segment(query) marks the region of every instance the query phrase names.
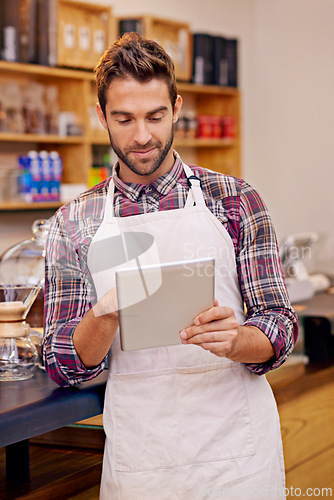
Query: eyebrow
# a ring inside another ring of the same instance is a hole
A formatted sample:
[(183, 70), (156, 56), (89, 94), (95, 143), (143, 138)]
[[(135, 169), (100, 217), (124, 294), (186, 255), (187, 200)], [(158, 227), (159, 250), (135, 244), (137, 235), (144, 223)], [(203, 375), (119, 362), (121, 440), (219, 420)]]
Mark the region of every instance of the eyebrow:
[[(110, 112), (111, 117), (112, 116), (118, 115), (129, 116), (133, 116), (133, 113), (128, 112), (121, 110), (114, 110)], [(152, 115), (158, 113), (162, 111), (166, 111), (168, 110), (167, 106), (161, 106), (149, 112), (148, 111), (147, 115)]]

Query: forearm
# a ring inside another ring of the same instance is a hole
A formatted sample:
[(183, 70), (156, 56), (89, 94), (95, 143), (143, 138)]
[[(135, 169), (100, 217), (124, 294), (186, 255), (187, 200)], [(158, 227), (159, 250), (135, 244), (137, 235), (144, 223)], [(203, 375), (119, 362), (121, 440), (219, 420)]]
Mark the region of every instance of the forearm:
[[(72, 386), (90, 380), (98, 375), (103, 370), (106, 360), (102, 358), (102, 363), (98, 364), (92, 369), (87, 368), (82, 362), (73, 343), (74, 333), (78, 325), (87, 314), (96, 300), (95, 293), (85, 261), (80, 252), (83, 247), (79, 241), (74, 241), (72, 236), (78, 233), (72, 228), (70, 232), (66, 224), (69, 218), (65, 212), (65, 220), (62, 211), (66, 211), (66, 206), (55, 215), (50, 228), (46, 247), (45, 268), (45, 300), (44, 309), (45, 315), (44, 319), (43, 358), (45, 368), (51, 379), (61, 386)], [(94, 331), (90, 329), (91, 335), (94, 335)]]
[(73, 335), (73, 343), (78, 355), (85, 366), (90, 369), (100, 364), (107, 354), (110, 348), (118, 327), (118, 317), (117, 313), (113, 313), (97, 316), (92, 308), (77, 325)]
[(257, 192), (244, 182), (240, 198), (240, 212), (238, 242), (236, 249), (236, 262), (242, 298), (246, 306), (247, 314), (244, 326), (257, 328), (268, 338), (274, 350), (274, 355), (268, 360), (261, 363), (246, 363), (248, 368), (254, 373), (263, 374), (272, 369), (279, 367), (286, 359), (292, 350), (298, 334), (298, 319), (290, 304), (284, 281), (275, 231), (268, 211), (263, 201)]
[(274, 349), (268, 337), (259, 329), (253, 326), (247, 326), (239, 325), (235, 343), (231, 351), (227, 356), (230, 360), (246, 363), (263, 363), (269, 361), (274, 355)]

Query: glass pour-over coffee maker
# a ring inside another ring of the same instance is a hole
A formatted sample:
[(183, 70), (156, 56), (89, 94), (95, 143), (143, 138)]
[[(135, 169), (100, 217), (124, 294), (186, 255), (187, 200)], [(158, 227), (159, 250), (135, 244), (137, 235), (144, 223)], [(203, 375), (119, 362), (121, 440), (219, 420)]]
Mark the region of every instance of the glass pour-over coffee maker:
[[(8, 295), (9, 285), (23, 285), (20, 290), (20, 296), (22, 297), (23, 291), (38, 286), (38, 294), (30, 305), (24, 318), (27, 322), (25, 328), (29, 330), (30, 325), (30, 337), (37, 349), (39, 355), (37, 362), (38, 366), (43, 370), (43, 364), (41, 354), (41, 347), (43, 336), (44, 289), (45, 246), (50, 223), (50, 221), (45, 219), (39, 219), (34, 221), (32, 228), (32, 233), (31, 237), (19, 242), (8, 249), (0, 256), (0, 284), (4, 284)], [(8, 299), (11, 300), (25, 300), (24, 298)], [(16, 295), (20, 287), (16, 287)], [(25, 344), (27, 344), (27, 338), (25, 338)]]
[(0, 381), (6, 381), (23, 380), (31, 378), (34, 374), (35, 369), (37, 365), (38, 355), (37, 350), (29, 335), (30, 328), (25, 319), (41, 288), (39, 285), (9, 285), (0, 284)]

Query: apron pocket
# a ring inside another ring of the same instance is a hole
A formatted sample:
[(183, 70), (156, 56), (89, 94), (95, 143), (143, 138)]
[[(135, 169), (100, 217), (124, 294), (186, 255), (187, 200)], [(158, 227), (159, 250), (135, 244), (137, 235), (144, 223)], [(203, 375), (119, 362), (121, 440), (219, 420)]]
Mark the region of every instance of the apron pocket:
[(116, 470), (124, 472), (139, 472), (249, 456), (254, 454), (252, 431), (247, 398), (242, 371), (243, 367), (236, 363), (226, 361), (205, 366), (116, 375), (111, 373), (109, 381), (112, 385), (114, 424), (113, 445), (116, 461)]

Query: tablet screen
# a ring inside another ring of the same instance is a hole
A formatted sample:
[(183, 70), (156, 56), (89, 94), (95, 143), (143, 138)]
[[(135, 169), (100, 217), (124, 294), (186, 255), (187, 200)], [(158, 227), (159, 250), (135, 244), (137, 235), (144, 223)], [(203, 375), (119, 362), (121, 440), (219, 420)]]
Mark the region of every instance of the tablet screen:
[(127, 268), (123, 267), (116, 271), (116, 282), (119, 311), (119, 316), (121, 347), (123, 351), (158, 347), (181, 344), (179, 333), (182, 329), (192, 325), (195, 316), (214, 305), (214, 276), (215, 262), (213, 258), (168, 263), (157, 265)]

